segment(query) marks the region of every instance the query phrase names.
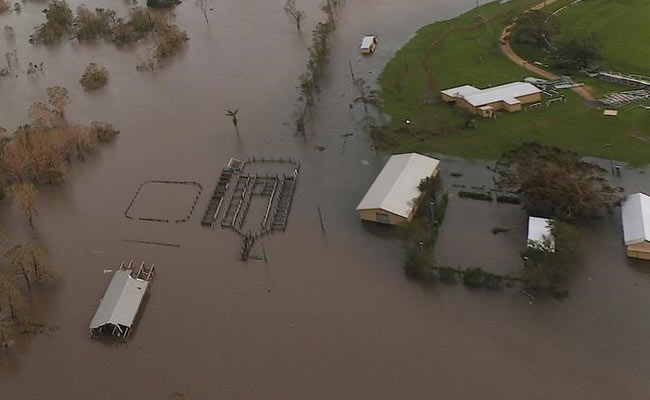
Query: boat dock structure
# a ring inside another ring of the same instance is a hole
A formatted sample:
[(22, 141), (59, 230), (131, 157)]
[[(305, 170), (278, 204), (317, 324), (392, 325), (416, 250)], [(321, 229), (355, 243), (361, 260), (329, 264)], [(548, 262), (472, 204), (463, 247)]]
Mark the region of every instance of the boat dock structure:
[(116, 270), (112, 279), (89, 326), (89, 336), (94, 337), (110, 336), (126, 341), (133, 328), (134, 322), (154, 275), (154, 265), (147, 267), (143, 261), (139, 267), (135, 267), (133, 261), (128, 263), (122, 262), (118, 270)]

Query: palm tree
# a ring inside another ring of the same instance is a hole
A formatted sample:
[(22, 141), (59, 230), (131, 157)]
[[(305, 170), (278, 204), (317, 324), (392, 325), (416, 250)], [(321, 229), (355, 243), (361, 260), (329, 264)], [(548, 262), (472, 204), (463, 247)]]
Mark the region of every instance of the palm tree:
[(237, 115), (239, 110), (237, 108), (235, 111), (227, 110), (226, 116), (232, 117), (232, 122), (236, 130), (236, 133), (239, 137), (238, 123), (238, 119)]

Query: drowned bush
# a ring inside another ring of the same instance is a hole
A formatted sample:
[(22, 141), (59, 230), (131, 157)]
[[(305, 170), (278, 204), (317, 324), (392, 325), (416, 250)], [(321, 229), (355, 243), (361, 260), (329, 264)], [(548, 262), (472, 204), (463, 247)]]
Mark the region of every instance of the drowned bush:
[(80, 80), (81, 85), (87, 90), (94, 90), (105, 86), (108, 80), (108, 74), (107, 69), (95, 63), (90, 63), (86, 68)]

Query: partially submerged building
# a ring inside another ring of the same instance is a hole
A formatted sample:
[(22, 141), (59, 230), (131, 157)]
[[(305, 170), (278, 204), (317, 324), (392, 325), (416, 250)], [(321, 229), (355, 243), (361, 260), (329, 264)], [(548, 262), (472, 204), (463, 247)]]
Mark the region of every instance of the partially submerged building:
[(528, 226), (527, 247), (528, 247), (540, 250), (554, 252), (555, 250), (555, 239), (552, 233), (552, 220), (538, 217), (534, 217), (530, 216), (528, 222)]
[(143, 262), (136, 272), (132, 260), (126, 267), (124, 261), (115, 273), (89, 326), (89, 332), (91, 336), (98, 336), (109, 335), (126, 340), (133, 327), (134, 321), (153, 276), (154, 266), (147, 268)]
[(622, 217), (624, 240), (626, 247), (628, 257), (650, 260), (650, 196), (643, 193), (636, 193), (628, 196), (622, 207)]
[(377, 37), (372, 35), (368, 35), (370, 36), (365, 36), (362, 40), (360, 48), (362, 54), (370, 54), (375, 52), (376, 46), (378, 42)]
[(456, 104), (459, 107), (477, 115), (484, 117), (492, 117), (496, 111), (505, 110), (509, 112), (520, 111), (525, 104), (539, 102), (541, 101), (541, 89), (527, 82), (514, 82), (511, 83), (484, 89), (479, 89), (470, 85), (465, 85), (441, 91), (443, 101)]
[(419, 185), (423, 179), (436, 176), (438, 172), (439, 160), (415, 153), (392, 155), (357, 207), (360, 218), (364, 220), (394, 225), (399, 225), (411, 220), (416, 210), (416, 199), (420, 196)]

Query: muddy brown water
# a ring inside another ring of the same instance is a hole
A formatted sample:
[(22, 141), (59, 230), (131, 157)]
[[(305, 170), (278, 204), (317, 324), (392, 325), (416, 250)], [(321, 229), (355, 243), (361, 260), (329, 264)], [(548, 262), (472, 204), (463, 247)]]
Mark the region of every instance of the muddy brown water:
[[(625, 259), (617, 214), (585, 231), (585, 251), (571, 286), (571, 297), (564, 302), (542, 299), (532, 305), (517, 291), (489, 292), (442, 285), (423, 286), (407, 280), (402, 272), (403, 248), (389, 230), (361, 224), (353, 210), (386, 158), (375, 154), (361, 127), (363, 108), (349, 105), (357, 94), (350, 84), (348, 59), (358, 75), (372, 82), (384, 63), (423, 24), (455, 15), (472, 6), (474, 1), (348, 0), (339, 21), (314, 128), (304, 141), (293, 136), (291, 122), (296, 96), (296, 81), (306, 59), (309, 34), (298, 35), (282, 13), (280, 0), (214, 1), (209, 27), (192, 1), (178, 7), (176, 22), (191, 35), (189, 47), (163, 69), (150, 73), (136, 73), (137, 56), (149, 43), (119, 50), (105, 43), (85, 44), (65, 42), (53, 47), (29, 46), (26, 36), (43, 18), (38, 3), (24, 4), (22, 15), (0, 16), (0, 25), (11, 24), (17, 33), (14, 45), (0, 39), (0, 50), (16, 47), (23, 67), (30, 61), (46, 63), (44, 74), (30, 78), (24, 75), (0, 81), (0, 124), (10, 129), (25, 121), (28, 104), (42, 100), (47, 86), (64, 85), (71, 90), (70, 119), (76, 121), (107, 120), (123, 131), (119, 138), (83, 163), (71, 166), (66, 184), (41, 190), (34, 233), (46, 244), (61, 276), (55, 290), (42, 292), (33, 299), (35, 314), (56, 331), (27, 339), (3, 358), (0, 379), (0, 399), (165, 399), (182, 392), (189, 399), (403, 399), (534, 398), (645, 399), (650, 389), (650, 321), (648, 317), (650, 265)], [(289, 156), (301, 160), (301, 173), (286, 233), (263, 238), (270, 263), (237, 261), (240, 239), (233, 231), (201, 228), (199, 221), (219, 172), (230, 157)], [(86, 328), (112, 275), (102, 273), (125, 259), (154, 261), (159, 271), (136, 330), (126, 344), (108, 344), (87, 338)], [(183, 225), (130, 221), (122, 215), (138, 185), (147, 180), (196, 180), (206, 187), (191, 220)], [(509, 255), (518, 241), (473, 248), (475, 202), (452, 199), (447, 222), (466, 229), (444, 227), (438, 251), (452, 263), (474, 262), (484, 256), (513, 270), (518, 262)], [(83, 93), (77, 81), (90, 60), (105, 65), (111, 74), (109, 86), (95, 93)], [(30, 234), (23, 218), (12, 203), (3, 200), (0, 210), (2, 222), (18, 236)], [(379, 51), (371, 57), (358, 57), (359, 38), (368, 32), (380, 35)], [(481, 163), (448, 158), (444, 173), (483, 170)], [(627, 187), (650, 190), (648, 180), (637, 171), (626, 171)], [(239, 107), (241, 135), (238, 139), (224, 110)], [(318, 2), (308, 1), (307, 33), (319, 19)], [(127, 242), (123, 239), (179, 243), (180, 249)], [(327, 232), (322, 234), (316, 210), (321, 205)], [(113, 1), (101, 5), (125, 11), (126, 2)], [(518, 221), (519, 209), (511, 208), (507, 220)], [(482, 222), (488, 226), (495, 217), (492, 213)]]

